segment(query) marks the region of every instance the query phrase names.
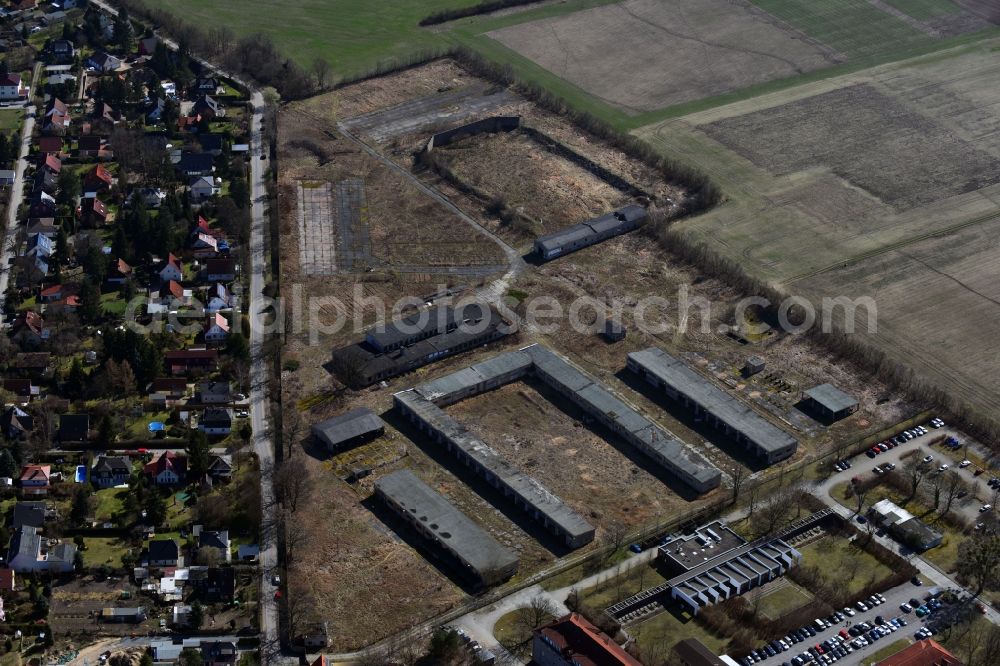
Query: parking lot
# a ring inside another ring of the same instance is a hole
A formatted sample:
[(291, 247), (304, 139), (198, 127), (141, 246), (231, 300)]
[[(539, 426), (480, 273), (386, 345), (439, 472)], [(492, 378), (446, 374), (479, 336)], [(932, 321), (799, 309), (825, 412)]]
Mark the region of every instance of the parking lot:
[[(934, 617), (934, 613), (918, 618), (913, 611), (905, 612), (900, 607), (914, 598), (924, 603), (932, 591), (937, 589), (908, 583), (893, 588), (882, 595), (886, 601), (863, 611), (856, 607), (851, 608), (855, 615), (851, 616), (841, 611), (844, 618), (831, 624), (828, 620), (837, 618), (820, 618), (827, 626), (821, 631), (813, 621), (809, 626), (816, 634), (797, 642), (793, 638), (788, 649), (758, 660), (740, 662), (745, 664), (756, 663), (775, 666), (799, 666), (803, 664), (830, 664), (835, 663), (851, 666), (863, 663), (864, 659), (888, 644), (902, 639), (917, 640), (917, 632), (926, 629), (929, 620)], [(874, 629), (878, 616), (886, 623), (882, 625), (884, 634), (873, 641), (864, 634), (867, 645), (851, 633), (852, 628), (856, 634), (863, 623), (868, 623)], [(835, 647), (841, 647), (846, 656), (840, 656), (823, 645), (829, 641)], [(897, 627), (891, 624), (897, 617), (906, 625)], [(805, 654), (809, 654), (809, 661), (795, 660)], [(846, 640), (841, 636), (841, 630), (848, 634)]]

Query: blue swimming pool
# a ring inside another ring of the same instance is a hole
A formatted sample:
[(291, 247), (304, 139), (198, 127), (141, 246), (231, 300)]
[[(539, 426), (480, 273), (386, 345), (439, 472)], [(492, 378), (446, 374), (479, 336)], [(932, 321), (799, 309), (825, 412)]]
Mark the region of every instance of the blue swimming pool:
[(78, 483), (82, 483), (86, 481), (86, 466), (82, 465), (78, 465), (76, 468), (75, 477), (75, 481)]

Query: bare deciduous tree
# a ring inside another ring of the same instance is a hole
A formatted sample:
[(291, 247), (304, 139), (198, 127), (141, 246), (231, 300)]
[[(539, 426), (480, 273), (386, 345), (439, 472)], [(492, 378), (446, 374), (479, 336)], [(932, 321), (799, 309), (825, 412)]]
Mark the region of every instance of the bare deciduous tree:
[(960, 544), (959, 550), (957, 570), (960, 577), (966, 580), (974, 592), (974, 597), (978, 597), (984, 590), (1000, 588), (1000, 535), (992, 531), (983, 530), (968, 538)]

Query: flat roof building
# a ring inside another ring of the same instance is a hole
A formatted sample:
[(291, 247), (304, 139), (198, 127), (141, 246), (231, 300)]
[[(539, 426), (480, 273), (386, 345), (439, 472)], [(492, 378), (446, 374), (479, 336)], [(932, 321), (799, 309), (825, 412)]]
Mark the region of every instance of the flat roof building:
[(872, 506), (869, 512), (873, 518), (897, 540), (916, 550), (924, 551), (942, 544), (943, 536), (904, 509), (898, 506), (889, 499), (883, 499)]
[(505, 580), (517, 572), (518, 558), (514, 553), (502, 546), (484, 530), (408, 470), (401, 470), (380, 478), (375, 484), (375, 494), (426, 539), (445, 552), (467, 577), (480, 585), (488, 586)]
[(627, 367), (654, 386), (662, 390), (672, 399), (680, 402), (694, 410), (695, 414), (705, 414), (709, 422), (731, 435), (754, 455), (770, 465), (791, 456), (797, 448), (797, 440), (764, 418), (738, 399), (724, 391), (684, 362), (658, 348), (652, 347), (645, 350), (629, 353), (627, 359)]
[(843, 418), (857, 411), (859, 404), (857, 400), (828, 383), (825, 383), (805, 391), (805, 403), (806, 407), (827, 421), (834, 421)]
[(598, 217), (537, 238), (534, 243), (535, 252), (543, 260), (547, 261), (597, 243), (638, 228), (647, 218), (647, 211), (642, 205), (633, 203)]
[(323, 443), (329, 452), (345, 449), (382, 435), (384, 431), (384, 422), (368, 408), (361, 407), (351, 410), (345, 413), (313, 425), (311, 429), (313, 436), (319, 441)]

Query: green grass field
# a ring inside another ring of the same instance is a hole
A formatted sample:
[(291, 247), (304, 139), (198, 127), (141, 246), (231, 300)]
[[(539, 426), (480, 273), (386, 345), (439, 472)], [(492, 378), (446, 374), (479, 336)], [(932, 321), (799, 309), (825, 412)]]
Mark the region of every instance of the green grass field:
[(872, 582), (883, 579), (892, 573), (890, 569), (878, 561), (875, 557), (855, 546), (852, 542), (840, 537), (827, 536), (800, 549), (803, 559), (802, 566), (819, 566), (821, 574), (828, 583), (847, 587), (849, 593), (854, 594), (859, 592)]
[(209, 3), (199, 0), (160, 0), (159, 6), (173, 10), (197, 26), (227, 26), (240, 35), (261, 32), (268, 34), (278, 47), (303, 66), (308, 67), (318, 57), (326, 58), (338, 74), (345, 75), (364, 70), (381, 60), (441, 45), (441, 40), (437, 33), (418, 27), (420, 19), (439, 10), (467, 6), (471, 0), (381, 0), (377, 3), (366, 0), (215, 0)]
[(760, 604), (760, 612), (772, 619), (778, 619), (783, 615), (808, 603), (813, 599), (811, 594), (787, 580), (784, 585), (782, 585), (762, 598)]

